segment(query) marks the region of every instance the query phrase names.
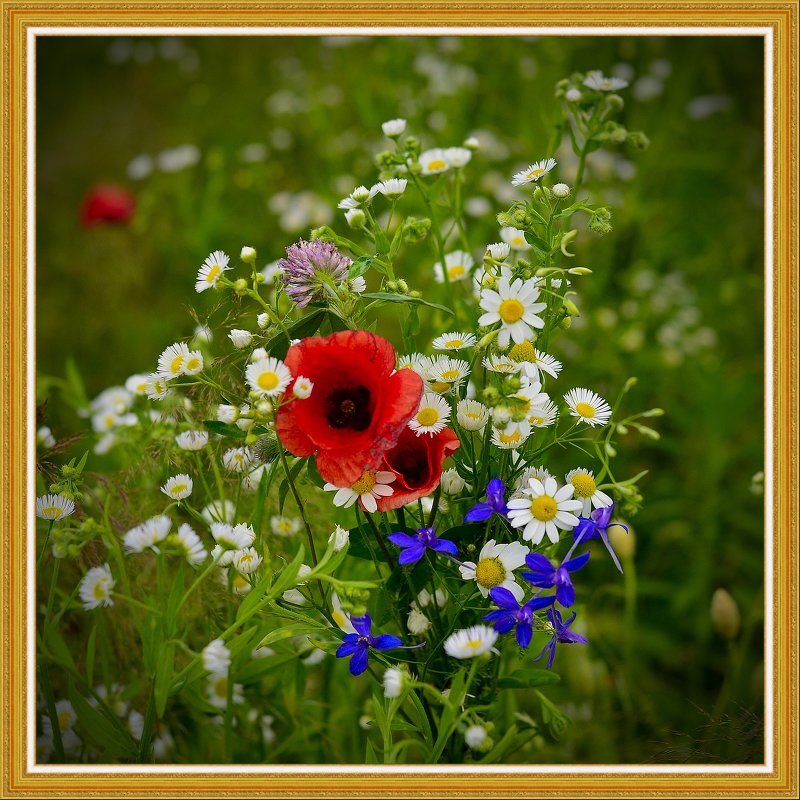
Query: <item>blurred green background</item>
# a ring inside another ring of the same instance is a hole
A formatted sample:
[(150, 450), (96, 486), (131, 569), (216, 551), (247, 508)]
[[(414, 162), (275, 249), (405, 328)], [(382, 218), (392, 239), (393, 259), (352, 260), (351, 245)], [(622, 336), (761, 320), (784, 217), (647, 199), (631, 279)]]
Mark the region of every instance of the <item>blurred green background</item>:
[[(638, 378), (627, 409), (664, 408), (659, 442), (629, 434), (620, 447), (620, 475), (651, 470), (641, 484), (646, 504), (633, 521), (637, 551), (624, 579), (599, 558), (582, 586), (591, 592), (585, 617), (592, 645), (565, 661), (564, 682), (548, 696), (565, 706), (576, 724), (545, 756), (563, 762), (757, 762), (763, 760), (763, 501), (751, 479), (763, 466), (763, 43), (753, 37), (475, 37), (128, 38), (37, 38), (37, 370), (43, 375), (61, 377), (72, 358), (90, 397), (136, 372), (151, 371), (162, 348), (193, 331), (192, 305), (204, 319), (216, 298), (194, 294), (195, 271), (212, 248), (236, 255), (243, 244), (255, 246), (263, 264), (283, 256), (285, 247), (322, 223), (347, 230), (335, 204), (358, 184), (375, 182), (371, 156), (384, 147), (379, 124), (401, 115), (426, 147), (456, 145), (475, 134), (482, 146), (470, 164), (469, 234), (476, 259), (499, 234), (494, 215), (519, 196), (509, 183), (513, 172), (546, 155), (555, 116), (554, 84), (574, 71), (598, 69), (628, 78), (622, 124), (647, 132), (653, 145), (645, 153), (599, 151), (590, 158), (586, 190), (612, 207), (614, 231), (603, 239), (581, 232), (572, 249), (595, 274), (578, 285), (581, 315), (554, 349), (576, 381), (612, 399), (629, 375)], [(80, 206), (92, 186), (106, 183), (124, 186), (135, 195), (136, 211), (129, 225), (81, 227)], [(44, 418), (59, 439), (85, 427), (58, 397), (56, 384), (43, 380), (39, 400), (48, 400)], [(728, 640), (711, 625), (710, 598), (720, 586), (730, 592), (742, 614), (740, 630)], [(432, 242), (414, 250), (420, 261), (408, 265), (411, 287), (431, 284)], [(575, 159), (561, 148), (558, 177), (569, 182)]]

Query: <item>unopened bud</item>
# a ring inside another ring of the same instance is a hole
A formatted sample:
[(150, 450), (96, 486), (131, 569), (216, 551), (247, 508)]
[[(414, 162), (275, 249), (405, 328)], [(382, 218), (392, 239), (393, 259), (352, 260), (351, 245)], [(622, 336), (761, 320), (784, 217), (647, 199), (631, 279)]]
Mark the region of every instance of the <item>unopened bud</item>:
[(249, 246), (245, 246), (241, 248), (240, 259), (245, 263), (253, 263), (257, 257), (257, 253), (255, 248)]
[(610, 525), (607, 531), (612, 548), (622, 560), (629, 560), (634, 556), (636, 545), (635, 535), (633, 529), (628, 525), (628, 532), (619, 525)]
[(575, 267), (567, 270), (569, 274), (580, 276), (584, 276), (592, 274), (592, 269), (585, 267)]
[(741, 618), (738, 606), (733, 597), (724, 589), (720, 588), (715, 591), (712, 597), (710, 611), (711, 621), (715, 631), (725, 639), (732, 640), (737, 637), (741, 623)]
[(622, 97), (616, 94), (609, 94), (606, 98), (606, 102), (608, 107), (613, 111), (618, 111), (623, 109), (624, 105), (624, 101)]

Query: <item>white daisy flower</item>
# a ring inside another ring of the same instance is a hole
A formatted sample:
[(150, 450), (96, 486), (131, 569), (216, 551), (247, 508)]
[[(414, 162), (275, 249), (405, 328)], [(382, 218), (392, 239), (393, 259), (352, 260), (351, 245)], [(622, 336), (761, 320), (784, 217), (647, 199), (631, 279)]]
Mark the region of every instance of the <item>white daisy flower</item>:
[(531, 405), (527, 413), (527, 420), (532, 427), (543, 428), (551, 426), (555, 421), (557, 417), (558, 411), (556, 404), (548, 398), (546, 402), (542, 404)]
[(248, 347), (252, 342), (253, 334), (249, 331), (241, 329), (233, 329), (229, 332), (228, 336), (235, 348), (240, 349)]
[(235, 526), (225, 523), (219, 523), (215, 522), (210, 525), (212, 536), (221, 548), (235, 551), (251, 547), (255, 539), (255, 533), (251, 526), (242, 523)]
[(231, 661), (231, 654), (229, 650), (222, 639), (218, 638), (210, 642), (202, 651), (202, 658), (203, 668), (208, 672), (214, 674), (226, 674), (229, 669)]
[[(469, 276), (470, 271), (474, 264), (474, 260), (470, 254), (465, 251), (457, 250), (450, 253), (445, 254), (445, 263), (447, 271), (447, 276), (450, 282), (466, 280)], [(445, 278), (441, 263), (437, 261), (434, 265), (435, 278), (438, 283), (445, 283)]]
[(298, 376), (295, 380), (292, 391), (295, 397), (299, 399), (307, 399), (311, 394), (314, 385), (311, 380), (303, 376)]
[(96, 412), (104, 410), (109, 410), (118, 415), (122, 415), (131, 408), (134, 398), (134, 393), (121, 386), (113, 386), (104, 390), (89, 403), (92, 411)]
[(566, 483), (574, 486), (574, 499), (582, 501), (583, 505), (579, 515), (588, 518), (593, 509), (607, 507), (613, 504), (612, 498), (598, 489), (592, 471), (580, 468), (569, 471), (566, 476)]
[(125, 386), (127, 390), (136, 395), (143, 396), (146, 394), (146, 389), (148, 378), (147, 374), (134, 374), (125, 381)]
[(510, 226), (500, 228), (500, 236), (503, 242), (507, 243), (512, 250), (523, 252), (532, 249), (525, 238), (524, 231)]
[[(221, 580), (226, 586), (230, 583), (231, 590), (238, 596), (244, 596), (250, 593), (253, 587), (246, 577), (234, 571), (231, 578), (228, 577), (229, 570), (225, 570), (221, 575)], [(228, 563), (232, 563), (233, 554), (233, 550), (226, 553)]]
[(483, 597), (487, 597), (491, 589), (499, 586), (511, 592), (519, 602), (524, 598), (524, 589), (517, 584), (512, 571), (524, 565), (526, 556), (531, 551), (519, 542), (513, 542), (506, 544), (497, 544), (494, 539), (490, 539), (480, 551), (477, 563), (466, 561), (459, 566), (459, 570), (464, 580), (474, 580)]
[(157, 545), (167, 537), (172, 523), (171, 519), (164, 515), (157, 515), (128, 531), (123, 538), (123, 546), (129, 553), (140, 553), (149, 548), (155, 552), (159, 552)]
[(109, 565), (106, 563), (101, 566), (90, 569), (83, 578), (79, 586), (79, 594), (85, 610), (91, 610), (101, 606), (108, 607), (114, 604), (111, 594), (115, 583)]
[(263, 474), (268, 465), (266, 464), (260, 464), (245, 475), (242, 480), (242, 487), (246, 492), (251, 493), (255, 492), (258, 488)]
[(152, 400), (156, 400), (163, 399), (169, 393), (169, 389), (167, 379), (157, 373), (148, 374), (145, 389), (145, 394)]
[(523, 497), (510, 499), (508, 503), (508, 518), (513, 528), (523, 528), (522, 538), (536, 545), (540, 543), (546, 534), (551, 543), (559, 542), (559, 530), (571, 530), (580, 522), (574, 512), (579, 512), (583, 505), (582, 500), (573, 500), (574, 488), (571, 484), (559, 488), (554, 478), (548, 478), (543, 482), (534, 478), (529, 481), (527, 488), (522, 491)]
[(419, 408), (407, 425), (419, 436), (423, 434), (435, 435), (444, 429), (450, 416), (450, 405), (439, 395), (432, 392), (425, 392), (422, 397)]
[(114, 428), (124, 426), (132, 426), (138, 424), (138, 419), (135, 414), (131, 413), (122, 415), (118, 415), (109, 409), (92, 416), (92, 427), (94, 431), (99, 433), (106, 432)]
[(209, 436), (208, 431), (189, 430), (181, 433), (175, 437), (175, 441), (180, 449), (190, 451), (200, 450), (208, 444)]
[(451, 468), (442, 472), (440, 484), (443, 492), (449, 495), (457, 495), (463, 490), (466, 485), (466, 481), (460, 476), (455, 468)]
[(556, 161), (553, 157), (533, 163), (524, 170), (515, 174), (512, 179), (512, 185), (519, 186), (538, 181), (542, 177), (552, 170), (556, 165)]
[(553, 477), (549, 471), (542, 467), (532, 466), (527, 468), (517, 480), (512, 495), (517, 496), (521, 495), (524, 489), (527, 489), (531, 478), (537, 479), (543, 483), (549, 478)]
[(482, 361), (484, 367), (489, 371), (501, 374), (513, 374), (519, 372), (521, 368), (519, 362), (514, 361), (505, 356), (496, 354), (491, 354)]
[(502, 262), (506, 260), (510, 253), (510, 247), (509, 243), (504, 241), (504, 242), (489, 244), (486, 249), (488, 255), (496, 262)]
[(59, 494), (48, 494), (37, 498), (36, 503), (36, 516), (43, 519), (52, 520), (58, 520), (68, 516), (74, 512), (75, 506), (73, 501)]
[(438, 148), (434, 148), (421, 153), (419, 157), (419, 163), (421, 167), (421, 175), (429, 175), (441, 173), (450, 169), (445, 150)]
[(471, 333), (450, 332), (443, 334), (435, 339), (432, 344), (433, 349), (443, 351), (456, 351), (474, 346), (477, 341), (475, 335)]
[(456, 407), (457, 420), (459, 425), (466, 430), (471, 431), (482, 431), (489, 417), (489, 409), (481, 403), (475, 400), (466, 399), (460, 401)]
[(402, 693), (406, 683), (407, 673), (403, 670), (397, 667), (390, 667), (385, 670), (382, 681), (384, 689), (384, 696), (388, 698), (394, 698), (399, 697)]
[(284, 516), (275, 515), (270, 518), (270, 527), (273, 534), (285, 537), (292, 536), (300, 531), (302, 524), (300, 519)]
[(382, 130), (385, 136), (389, 138), (395, 138), (401, 135), (406, 130), (407, 121), (402, 118), (396, 118), (382, 123)]
[(496, 629), (483, 624), (479, 624), (453, 633), (445, 640), (444, 645), (445, 652), (452, 657), (460, 659), (467, 659), (482, 655), (492, 649), (498, 637)]
[(230, 269), (229, 265), (230, 259), (224, 252), (218, 250), (209, 255), (199, 269), (196, 282), (196, 291), (199, 293), (216, 286), (218, 281), (225, 271)]
[(203, 508), (200, 515), (210, 524), (213, 522), (225, 522), (233, 519), (235, 512), (235, 506), (233, 502), (229, 500), (222, 501), (220, 500), (214, 500)]
[(392, 178), (381, 182), (372, 187), (379, 193), (383, 194), (388, 199), (395, 199), (401, 196), (404, 192), (407, 186), (408, 180), (401, 178)]
[(46, 449), (50, 449), (56, 445), (56, 440), (53, 435), (50, 428), (47, 426), (41, 426), (36, 433), (36, 444)]
[(292, 380), (292, 375), (285, 363), (273, 357), (269, 357), (248, 365), (245, 371), (246, 380), (252, 390), (262, 396), (276, 397), (282, 394)]
[(362, 474), (361, 478), (350, 487), (338, 487), (327, 482), (323, 487), (325, 491), (336, 491), (333, 501), (335, 506), (349, 508), (359, 499), (362, 508), (369, 513), (375, 513), (377, 509), (376, 499), (390, 496), (394, 493), (394, 489), (388, 485), (395, 480), (394, 472), (368, 470)]
[(402, 355), (398, 357), (397, 370), (406, 369), (411, 369), (424, 377), (424, 371), (423, 366), (427, 357), (419, 353), (413, 353), (408, 355)]
[(199, 537), (189, 524), (183, 522), (180, 526), (176, 534), (172, 536), (171, 541), (179, 548), (189, 564), (194, 565), (202, 563), (207, 558), (208, 553)]
[(528, 414), (532, 408), (543, 406), (547, 404), (550, 400), (548, 394), (541, 391), (541, 384), (537, 380), (522, 387), (512, 397), (520, 402), (514, 409), (520, 413)]
[(571, 389), (563, 398), (569, 407), (571, 415), (591, 426), (604, 426), (608, 421), (611, 415), (611, 409), (608, 403), (596, 393), (584, 388)]
[(188, 357), (190, 352), (188, 346), (182, 342), (177, 342), (165, 349), (159, 357), (157, 372), (167, 379), (176, 377), (182, 374), (184, 363)]
[(232, 561), (233, 565), (238, 572), (245, 575), (255, 572), (261, 564), (263, 559), (252, 546), (235, 552)]
[[(207, 698), (211, 704), (220, 709), (227, 709), (228, 701), (228, 675), (219, 675), (211, 674), (207, 689)], [(242, 684), (234, 684), (231, 697), (232, 704), (236, 705), (241, 704), (244, 700)]]
[(183, 365), (183, 374), (188, 375), (194, 375), (199, 373), (203, 370), (204, 364), (202, 353), (199, 350), (189, 351)]
[(193, 481), (189, 475), (181, 473), (169, 478), (165, 485), (161, 487), (161, 491), (173, 500), (182, 500), (190, 496), (193, 488)]
[(496, 446), (503, 449), (516, 449), (522, 446), (529, 437), (531, 432), (531, 428), (530, 424), (526, 419), (519, 422), (509, 422), (503, 429), (495, 428), (492, 431), (491, 441)]
[(589, 72), (583, 82), (584, 85), (594, 90), (601, 91), (616, 91), (624, 88), (628, 86), (628, 81), (621, 78), (611, 77), (605, 77), (601, 71), (596, 70)]
[(246, 472), (248, 468), (252, 463), (253, 459), (252, 453), (248, 447), (232, 448), (226, 451), (223, 455), (223, 464), (228, 471), (235, 472)]
[[(512, 349), (510, 354), (512, 358), (517, 358), (521, 364), (521, 377), (524, 382), (541, 381), (541, 373), (546, 373), (556, 379), (562, 368), (562, 363), (553, 357), (532, 347), (528, 348), (524, 343), (520, 345), (515, 345)], [(521, 349), (515, 354), (517, 348)]]
[(471, 160), (472, 152), (469, 148), (456, 146), (454, 147), (445, 148), (444, 155), (446, 160), (450, 167), (455, 168), (460, 168), (466, 165)]
[(225, 404), (219, 404), (217, 408), (216, 417), (217, 421), (229, 424), (236, 422), (239, 415), (239, 408), (236, 406)]
[(478, 320), (480, 326), (489, 326), (499, 322), (502, 326), (498, 338), (498, 344), (502, 347), (506, 347), (511, 339), (518, 344), (531, 337), (534, 328), (544, 328), (544, 321), (537, 314), (546, 308), (546, 303), (535, 302), (539, 296), (539, 290), (534, 279), (523, 281), (520, 277), (511, 283), (502, 276), (498, 282), (498, 290), (484, 289), (481, 293), (480, 307), (486, 312)]
[(427, 364), (427, 381), (435, 392), (443, 393), (460, 386), (470, 375), (469, 362), (465, 360), (457, 359), (446, 356), (431, 358)]

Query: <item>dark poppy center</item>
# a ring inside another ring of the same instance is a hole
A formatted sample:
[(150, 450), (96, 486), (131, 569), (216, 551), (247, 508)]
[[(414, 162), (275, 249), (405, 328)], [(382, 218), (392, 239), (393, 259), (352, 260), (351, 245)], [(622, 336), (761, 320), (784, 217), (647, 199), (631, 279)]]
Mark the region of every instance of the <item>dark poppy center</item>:
[(366, 386), (360, 385), (355, 387), (339, 388), (330, 393), (326, 401), (326, 418), (330, 426), (337, 429), (348, 428), (358, 431), (362, 431), (369, 427), (371, 420), (370, 393)]

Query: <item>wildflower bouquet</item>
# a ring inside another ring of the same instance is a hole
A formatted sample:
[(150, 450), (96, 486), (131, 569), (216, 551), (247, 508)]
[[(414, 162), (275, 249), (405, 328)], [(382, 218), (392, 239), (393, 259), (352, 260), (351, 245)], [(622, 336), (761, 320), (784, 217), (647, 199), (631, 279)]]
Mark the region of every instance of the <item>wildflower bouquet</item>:
[[(610, 232), (610, 211), (579, 195), (587, 156), (602, 145), (647, 142), (614, 121), (624, 80), (575, 74), (557, 87), (562, 119), (579, 164), (572, 187), (558, 180), (557, 160), (547, 156), (512, 176), (521, 198), (498, 216), (501, 241), (487, 245), (478, 263), (463, 211), (477, 141), (424, 151), (399, 118), (382, 125), (391, 147), (377, 155), (378, 182), (356, 188), (340, 202), (349, 233), (323, 226), (287, 248), (285, 257), (260, 269), (255, 248), (242, 247), (238, 264), (218, 249), (199, 268), (194, 289), (217, 304), (200, 316), (193, 337), (166, 347), (152, 372), (132, 376), (82, 407), (97, 437), (95, 453), (118, 459), (121, 473), (88, 475), (85, 454), (58, 469), (46, 459), (36, 513), (42, 520), (37, 565), (40, 590), (38, 644), (40, 758), (58, 761), (339, 761), (451, 763), (534, 759), (544, 737), (562, 735), (567, 718), (541, 689), (559, 680), (553, 668), (563, 647), (589, 641), (577, 612), (590, 558), (609, 557), (621, 571), (612, 541), (639, 506), (638, 475), (623, 480), (612, 469), (616, 438), (630, 428), (657, 437), (641, 420), (661, 412), (622, 413), (629, 380), (613, 404), (575, 379), (549, 351), (578, 312), (572, 297), (591, 269), (571, 265), (579, 218), (597, 235)], [(433, 243), (435, 283), (424, 281), (425, 241)], [(39, 441), (46, 451), (57, 443), (44, 428)]]

